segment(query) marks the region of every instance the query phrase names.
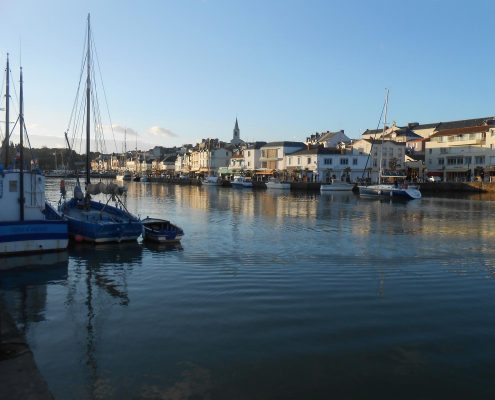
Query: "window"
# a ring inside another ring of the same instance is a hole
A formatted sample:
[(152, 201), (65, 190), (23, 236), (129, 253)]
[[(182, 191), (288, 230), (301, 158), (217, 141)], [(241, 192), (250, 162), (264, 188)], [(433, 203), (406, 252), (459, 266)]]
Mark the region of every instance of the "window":
[(475, 164), (484, 164), (485, 162), (485, 156), (475, 156)]
[(247, 154), (248, 157), (250, 157), (250, 151), (248, 151)]
[(348, 165), (349, 163), (349, 162), (348, 158), (341, 158), (340, 161), (340, 165)]
[(262, 150), (261, 153), (262, 153), (262, 157), (266, 157), (266, 153), (265, 150)]
[(438, 158), (438, 164), (440, 165), (444, 165), (445, 159), (443, 158)]
[(472, 156), (466, 156), (464, 159), (464, 164), (468, 164), (468, 165), (472, 163)]
[(447, 164), (450, 165), (462, 165), (464, 160), (463, 157), (448, 157), (447, 160)]
[(373, 161), (373, 167), (377, 167), (377, 161), (375, 158)]
[(12, 192), (17, 192), (17, 180), (12, 180), (14, 181), (9, 181), (9, 191)]
[(332, 165), (332, 159), (330, 158), (325, 158), (324, 161), (324, 165)]
[(357, 158), (353, 158), (353, 164), (354, 166), (358, 165), (358, 159)]
[(429, 149), (429, 154), (432, 154), (432, 149)]
[(226, 154), (227, 158), (229, 155), (229, 153), (227, 151)]
[(288, 157), (288, 165), (291, 165), (292, 157)]
[(307, 164), (310, 164), (311, 163), (311, 159), (309, 156), (307, 159)]
[(250, 167), (251, 165), (250, 161), (248, 161), (247, 166)]
[(297, 157), (297, 165), (300, 165), (301, 164), (301, 160), (300, 157)]

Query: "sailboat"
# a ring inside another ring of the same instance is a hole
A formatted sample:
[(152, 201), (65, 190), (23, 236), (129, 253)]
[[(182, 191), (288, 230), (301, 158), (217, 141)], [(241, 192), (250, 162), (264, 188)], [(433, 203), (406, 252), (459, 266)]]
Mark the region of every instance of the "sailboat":
[[(379, 157), (379, 161), (378, 184), (365, 186), (358, 186), (360, 197), (383, 198), (395, 198), (408, 200), (419, 199), (422, 197), (420, 191), (417, 187), (408, 185), (405, 181), (400, 186), (398, 183), (394, 184), (390, 184), (382, 183), (383, 174), (382, 173), (383, 139), (386, 130), (386, 126), (388, 107), (388, 100), (389, 92), (387, 88), (386, 92), (384, 125), (381, 138), (382, 142), (380, 148)], [(373, 139), (372, 145), (373, 147), (374, 140)], [(394, 178), (398, 178), (396, 175)]]
[[(122, 189), (114, 183), (106, 184), (102, 182), (91, 184), (90, 179), (90, 141), (91, 101), (93, 97), (91, 82), (91, 54), (91, 40), (90, 17), (88, 13), (87, 28), (87, 48), (85, 59), (87, 70), (85, 97), (86, 137), (86, 152), (85, 195), (80, 187), (79, 180), (74, 190), (73, 198), (60, 204), (59, 211), (68, 222), (70, 238), (79, 241), (86, 241), (96, 243), (129, 241), (136, 240), (142, 233), (142, 224), (140, 220), (129, 212), (119, 197)], [(107, 201), (104, 203), (91, 200), (91, 195), (101, 194), (107, 195)], [(117, 201), (116, 206), (108, 204), (114, 199)]]
[[(127, 130), (125, 130), (124, 133), (124, 151), (122, 156), (123, 164), (124, 164), (122, 168), (120, 168), (121, 172), (120, 173), (116, 175), (116, 180), (119, 181), (131, 181), (132, 179), (132, 174), (127, 169), (126, 162), (127, 164), (127, 146), (126, 142), (127, 134), (126, 135)], [(125, 169), (123, 172), (121, 170)]]
[(20, 74), (20, 100), (19, 115), (20, 139), (18, 152), (19, 162), (18, 169), (9, 166), (9, 142), (10, 137), (9, 104), (10, 97), (9, 88), (9, 61), (7, 53), (6, 82), (5, 128), (4, 151), (4, 165), (0, 165), (0, 255), (62, 250), (68, 246), (68, 229), (67, 224), (45, 200), (45, 178), (38, 169), (25, 170), (24, 161), (24, 133), (25, 128), (23, 110), (23, 86), (22, 67)]

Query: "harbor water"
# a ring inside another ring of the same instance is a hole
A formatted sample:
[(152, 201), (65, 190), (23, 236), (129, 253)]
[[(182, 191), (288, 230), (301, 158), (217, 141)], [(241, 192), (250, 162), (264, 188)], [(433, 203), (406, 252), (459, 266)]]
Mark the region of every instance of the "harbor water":
[[(56, 399), (472, 399), (495, 398), (495, 245), (495, 201), (477, 196), (457, 199), (429, 197), (407, 203), (362, 199), (350, 193), (314, 194), (129, 182), (125, 205), (136, 215), (170, 219), (186, 231), (180, 246), (163, 247), (139, 242), (114, 245), (72, 245), (66, 252), (31, 256), (29, 262), (12, 258), (0, 261), (39, 266), (0, 274), (0, 290), (9, 311), (26, 336), (40, 371)], [(58, 202), (58, 179), (47, 180), (47, 198)]]

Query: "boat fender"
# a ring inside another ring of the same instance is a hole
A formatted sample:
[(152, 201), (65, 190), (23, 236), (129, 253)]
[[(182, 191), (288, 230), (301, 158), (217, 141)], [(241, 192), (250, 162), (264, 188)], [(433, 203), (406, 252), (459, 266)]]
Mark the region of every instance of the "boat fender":
[(63, 178), (60, 182), (60, 191), (62, 198), (66, 199), (66, 193), (65, 182)]

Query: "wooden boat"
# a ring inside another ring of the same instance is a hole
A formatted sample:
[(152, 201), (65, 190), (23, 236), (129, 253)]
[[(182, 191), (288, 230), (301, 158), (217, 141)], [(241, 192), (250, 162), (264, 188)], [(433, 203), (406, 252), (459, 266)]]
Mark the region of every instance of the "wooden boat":
[(156, 218), (147, 217), (146, 219), (142, 220), (142, 224), (143, 228), (142, 231), (143, 239), (155, 242), (162, 243), (172, 243), (179, 242), (184, 234), (183, 230), (179, 227), (171, 223), (170, 221)]

